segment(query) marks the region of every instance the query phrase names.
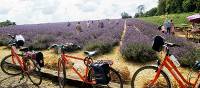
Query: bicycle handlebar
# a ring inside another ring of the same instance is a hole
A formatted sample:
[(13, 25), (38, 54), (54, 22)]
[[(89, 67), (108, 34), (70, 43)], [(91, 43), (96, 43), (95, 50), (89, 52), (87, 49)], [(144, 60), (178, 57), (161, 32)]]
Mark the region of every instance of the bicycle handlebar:
[(13, 36), (10, 34), (7, 35), (13, 39), (15, 39), (15, 36)]
[(58, 45), (60, 44), (55, 44), (51, 45), (49, 48), (48, 46), (48, 50), (53, 49), (57, 49), (62, 51), (59, 51), (60, 53), (65, 51), (65, 48), (68, 46), (63, 44)]
[(8, 42), (8, 46), (16, 46), (16, 41), (15, 36), (14, 36), (10, 34), (7, 35), (12, 39)]
[(165, 42), (165, 46), (172, 47), (180, 47), (182, 45), (174, 44), (176, 43)]
[[(48, 49), (57, 48), (55, 47), (59, 48), (64, 49), (69, 46), (73, 45), (73, 43), (67, 43), (65, 44), (55, 44), (51, 45)], [(80, 49), (80, 46), (76, 46), (79, 47)]]
[(52, 49), (53, 48), (58, 47), (58, 44), (54, 44), (49, 47), (48, 48), (48, 49)]

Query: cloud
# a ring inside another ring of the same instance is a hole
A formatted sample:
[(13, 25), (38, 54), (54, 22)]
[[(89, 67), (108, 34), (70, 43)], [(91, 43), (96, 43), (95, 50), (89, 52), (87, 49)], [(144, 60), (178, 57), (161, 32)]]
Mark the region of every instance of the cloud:
[(146, 10), (148, 10), (156, 6), (157, 6), (158, 0), (1, 0), (0, 3), (0, 21), (10, 19), (8, 20), (14, 21), (18, 24), (28, 24), (37, 23), (58, 22), (64, 22), (68, 21), (87, 20), (97, 19), (116, 18), (120, 18), (121, 16), (120, 17), (121, 12), (126, 12), (133, 16), (137, 11), (137, 9), (136, 9), (138, 5), (144, 4), (146, 8)]
[(95, 2), (91, 2), (87, 1), (86, 3), (80, 3), (75, 6), (78, 6), (79, 9), (84, 12), (91, 12), (95, 11), (98, 7), (99, 5)]
[(44, 0), (32, 0), (32, 5), (31, 3), (32, 10), (38, 10), (42, 12), (44, 14), (48, 14), (46, 15), (51, 14), (55, 13), (58, 7), (60, 2), (56, 0), (46, 0), (48, 1)]
[(9, 11), (9, 9), (5, 9), (1, 8), (0, 10), (0, 14), (7, 14)]

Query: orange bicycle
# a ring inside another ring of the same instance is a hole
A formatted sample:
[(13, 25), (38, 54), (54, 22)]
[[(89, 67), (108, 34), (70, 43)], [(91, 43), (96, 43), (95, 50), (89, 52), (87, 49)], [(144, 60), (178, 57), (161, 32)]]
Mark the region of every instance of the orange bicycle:
[[(58, 61), (58, 76), (59, 84), (60, 88), (64, 88), (65, 86), (66, 80), (66, 73), (67, 69), (66, 69), (68, 64), (72, 63), (73, 62), (69, 60), (72, 59), (78, 60), (84, 62), (85, 65), (85, 67), (86, 65), (84, 74), (78, 71), (78, 68), (72, 65), (72, 67), (70, 67), (80, 79), (83, 83), (91, 84), (93, 86), (97, 87), (99, 86), (105, 88), (109, 87), (114, 88), (123, 88), (123, 83), (120, 74), (114, 69), (110, 66), (114, 63), (111, 61), (107, 60), (103, 60), (95, 62), (93, 62), (93, 59), (91, 57), (95, 55), (97, 53), (96, 51), (88, 52), (89, 51), (84, 52), (87, 56), (85, 58), (81, 58), (67, 55), (65, 54), (65, 50), (67, 46), (63, 45), (59, 45), (55, 44), (50, 47), (51, 48), (58, 48), (56, 49), (61, 50), (61, 55)], [(106, 69), (101, 69), (97, 67), (102, 67)], [(100, 64), (103, 63), (105, 64)], [(75, 61), (74, 63), (76, 63)]]
[[(161, 47), (159, 46), (164, 46), (165, 50), (166, 50), (166, 54), (164, 59), (161, 64), (159, 60), (157, 63), (159, 65), (155, 66), (145, 66), (138, 69), (134, 74), (132, 78), (131, 87), (134, 88), (172, 88), (172, 86), (168, 75), (163, 71), (164, 67), (167, 69), (178, 83), (180, 88), (200, 88), (198, 81), (200, 76), (200, 70), (199, 72), (197, 77), (195, 81), (194, 79), (194, 82), (191, 82), (191, 78), (190, 77), (187, 81), (179, 71), (177, 67), (179, 65), (180, 65), (176, 58), (172, 55), (170, 55), (170, 52), (169, 47), (179, 47), (179, 45), (172, 43), (168, 43), (163, 41), (162, 37), (158, 36), (156, 36), (154, 40), (154, 45), (152, 46), (156, 46)], [(200, 63), (196, 63), (193, 67), (198, 66), (198, 69), (200, 65)], [(160, 51), (162, 49), (156, 49), (156, 51)], [(158, 42), (155, 40), (157, 40), (162, 43), (158, 44)], [(156, 45), (155, 43), (156, 41), (157, 43)]]
[(20, 75), (20, 74), (22, 75), (19, 81), (20, 82), (23, 78), (24, 80), (24, 76), (28, 76), (28, 77), (34, 85), (40, 85), (42, 81), (42, 78), (40, 70), (41, 69), (39, 65), (36, 60), (36, 58), (32, 58), (33, 52), (28, 50), (28, 48), (24, 48), (26, 47), (20, 49), (21, 52), (22, 50), (22, 54), (17, 54), (17, 48), (15, 47), (19, 47), (23, 46), (23, 41), (20, 41), (20, 42), (16, 40), (14, 36), (9, 35), (12, 39), (9, 43), (10, 48), (11, 46), (11, 55), (6, 56), (2, 59), (1, 64), (1, 68), (3, 72), (9, 75)]

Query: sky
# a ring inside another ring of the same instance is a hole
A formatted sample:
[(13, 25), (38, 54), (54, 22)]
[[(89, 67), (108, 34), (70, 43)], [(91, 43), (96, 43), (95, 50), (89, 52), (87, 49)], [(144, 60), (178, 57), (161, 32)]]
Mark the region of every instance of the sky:
[(137, 6), (142, 5), (146, 6), (145, 7), (146, 12), (147, 11), (152, 8), (157, 6), (158, 4), (158, 0), (0, 0), (0, 21), (11, 20), (12, 22), (16, 22), (16, 24), (31, 24), (46, 23), (59, 22), (78, 21), (87, 20), (108, 19), (114, 19), (121, 18), (121, 12), (126, 12), (130, 14), (128, 15), (134, 16), (134, 15), (137, 11)]

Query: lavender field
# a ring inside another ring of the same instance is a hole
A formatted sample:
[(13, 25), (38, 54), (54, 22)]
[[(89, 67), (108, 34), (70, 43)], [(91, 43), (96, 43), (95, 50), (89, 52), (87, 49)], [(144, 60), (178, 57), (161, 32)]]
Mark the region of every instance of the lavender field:
[[(123, 30), (123, 26), (124, 20), (119, 19), (111, 20), (107, 19), (105, 20), (98, 20), (90, 21), (89, 20), (90, 24), (88, 28), (87, 21), (81, 21), (80, 23), (82, 30), (83, 31), (77, 34), (76, 30), (75, 26), (76, 27), (77, 22), (66, 22), (54, 23), (38, 24), (22, 25), (12, 26), (1, 28), (0, 29), (0, 39), (3, 41), (8, 40), (8, 38), (7, 34), (13, 34), (11, 35), (17, 34), (23, 34), (26, 40), (25, 46), (32, 47), (35, 49), (42, 50), (40, 49), (45, 49), (51, 45), (51, 44), (55, 44), (74, 43), (81, 46), (83, 48), (88, 46), (86, 45), (92, 45), (89, 43), (99, 42), (109, 44), (113, 46), (113, 45), (117, 45), (121, 37), (122, 32)], [(101, 22), (103, 23), (103, 27), (99, 27), (99, 23)]]
[[(36, 50), (40, 50), (47, 49), (51, 44), (55, 44), (73, 43), (81, 46), (82, 50), (94, 50), (99, 49), (102, 54), (110, 52), (114, 46), (118, 46), (121, 39), (122, 34), (124, 30), (124, 26), (125, 20), (123, 19), (106, 19), (104, 20), (96, 20), (84, 21), (80, 21), (81, 29), (82, 27), (82, 32), (78, 33), (77, 34), (76, 27), (77, 22), (69, 22), (51, 23), (39, 24), (19, 25), (0, 28), (0, 45), (6, 45), (8, 38), (7, 34), (23, 34), (26, 40), (25, 46), (31, 47)], [(141, 62), (145, 62), (153, 60), (158, 59), (156, 52), (151, 49), (152, 43), (153, 43), (153, 39), (156, 35), (160, 35), (164, 37), (168, 42), (173, 42), (182, 45), (181, 47), (177, 47), (171, 48), (171, 53), (175, 55), (183, 66), (188, 66), (195, 61), (199, 59), (199, 50), (195, 49), (195, 44), (186, 40), (186, 39), (164, 34), (157, 30), (157, 26), (137, 19), (126, 19), (127, 30), (124, 37), (122, 41), (122, 46), (119, 46), (122, 57), (127, 60)], [(103, 23), (103, 26), (99, 26), (100, 23)], [(91, 23), (88, 28), (88, 22)]]

